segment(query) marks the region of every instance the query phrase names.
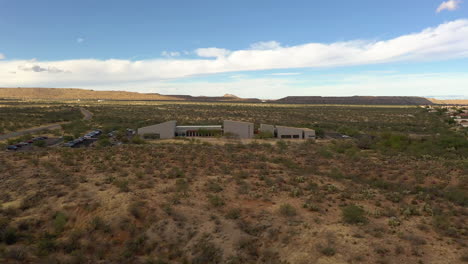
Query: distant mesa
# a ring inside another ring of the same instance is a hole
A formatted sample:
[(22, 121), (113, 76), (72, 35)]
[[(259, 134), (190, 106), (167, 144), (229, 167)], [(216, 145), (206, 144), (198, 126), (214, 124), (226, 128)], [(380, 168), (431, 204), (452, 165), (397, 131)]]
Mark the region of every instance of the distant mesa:
[(120, 91), (98, 91), (74, 88), (0, 88), (0, 98), (25, 99), (41, 99), (64, 100), (137, 100), (182, 100), (180, 99), (158, 94), (149, 94)]
[(275, 101), (278, 103), (299, 104), (332, 104), (355, 105), (430, 105), (435, 104), (427, 99), (423, 97), (395, 96), (362, 96), (340, 97), (332, 97), (310, 96), (289, 96)]
[(229, 98), (240, 98), (235, 95), (231, 94), (226, 94), (222, 97)]
[(241, 98), (232, 94), (226, 94), (222, 96), (202, 96), (180, 95), (163, 95), (156, 93), (143, 93), (120, 91), (98, 91), (85, 89), (71, 88), (0, 88), (0, 98), (15, 99), (38, 99), (61, 100), (125, 100), (129, 101), (133, 100), (150, 101), (182, 101), (205, 102), (235, 102), (258, 103), (266, 102), (273, 103), (296, 104), (315, 104), (360, 105), (425, 105), (459, 103), (456, 101), (465, 101), (460, 103), (466, 103), (466, 100), (441, 100), (429, 99), (422, 97), (398, 96), (361, 96), (339, 97), (305, 96), (290, 96), (275, 100), (262, 100), (255, 98)]

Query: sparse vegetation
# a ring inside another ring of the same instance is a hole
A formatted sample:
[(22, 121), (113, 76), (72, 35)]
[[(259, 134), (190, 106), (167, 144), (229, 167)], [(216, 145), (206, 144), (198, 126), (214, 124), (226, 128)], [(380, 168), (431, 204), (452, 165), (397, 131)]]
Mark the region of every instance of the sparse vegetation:
[(350, 224), (363, 224), (367, 222), (367, 218), (365, 216), (365, 211), (361, 207), (354, 205), (348, 205), (342, 209), (342, 213), (343, 221)]
[[(95, 115), (95, 119), (83, 123), (75, 122), (77, 132), (87, 126), (116, 131), (116, 138), (129, 141), (120, 146), (111, 146), (100, 138), (95, 147), (71, 149), (45, 147), (23, 152), (0, 152), (0, 263), (9, 263), (302, 263), (327, 262), (374, 263), (438, 263), (466, 261), (467, 152), (461, 134), (455, 132), (436, 114), (432, 115), (418, 108), (262, 105), (249, 104), (139, 103), (131, 106), (110, 102), (99, 105), (90, 103), (89, 108)], [(247, 143), (236, 140), (225, 140), (226, 144), (201, 144), (197, 141), (179, 140), (172, 142), (148, 140), (145, 144), (134, 144), (121, 128), (132, 128), (175, 118), (185, 124), (209, 124), (229, 119), (317, 128), (324, 132), (335, 131), (366, 136), (347, 139), (319, 139), (314, 142), (257, 139)], [(74, 127), (65, 132), (73, 137)]]

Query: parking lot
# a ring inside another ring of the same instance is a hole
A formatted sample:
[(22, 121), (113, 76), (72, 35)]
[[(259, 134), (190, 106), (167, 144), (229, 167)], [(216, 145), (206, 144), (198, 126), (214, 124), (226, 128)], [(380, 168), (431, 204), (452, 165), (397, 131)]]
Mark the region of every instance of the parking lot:
[(62, 145), (65, 147), (69, 147), (73, 148), (86, 147), (90, 145), (95, 142), (102, 133), (102, 131), (100, 130), (94, 130), (86, 134), (82, 137), (80, 137), (71, 141), (67, 142)]
[(33, 148), (44, 147), (49, 147), (57, 144), (61, 142), (63, 138), (57, 137), (51, 138), (44, 136), (38, 136), (40, 137), (31, 138), (33, 139), (23, 141), (15, 144), (9, 145), (6, 148), (6, 150), (11, 151), (27, 151), (35, 149)]

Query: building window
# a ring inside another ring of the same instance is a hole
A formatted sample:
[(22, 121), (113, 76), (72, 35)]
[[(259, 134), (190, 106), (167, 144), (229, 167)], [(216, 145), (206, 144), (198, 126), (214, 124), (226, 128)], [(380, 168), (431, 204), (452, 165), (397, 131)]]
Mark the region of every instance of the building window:
[(293, 138), (298, 139), (299, 137), (299, 135), (293, 135)]

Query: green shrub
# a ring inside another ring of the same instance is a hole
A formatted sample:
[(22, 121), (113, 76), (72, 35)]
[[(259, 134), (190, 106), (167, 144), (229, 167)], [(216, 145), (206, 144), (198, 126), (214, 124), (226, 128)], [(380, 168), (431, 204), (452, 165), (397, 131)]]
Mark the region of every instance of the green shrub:
[(133, 202), (129, 207), (128, 209), (130, 214), (134, 216), (137, 219), (142, 219), (144, 216), (144, 203), (142, 202)]
[(40, 147), (44, 147), (46, 146), (46, 142), (43, 140), (37, 140), (39, 141), (36, 141), (32, 144), (35, 146)]
[(208, 234), (204, 234), (200, 240), (196, 243), (192, 249), (192, 253), (194, 256), (192, 260), (192, 264), (214, 264), (221, 263), (223, 254), (221, 249), (216, 246), (212, 241), (211, 243), (211, 238)]
[(67, 142), (67, 141), (71, 141), (74, 140), (74, 137), (70, 135), (65, 135), (67, 136), (63, 136), (63, 140)]
[(367, 223), (367, 219), (365, 216), (365, 211), (361, 207), (354, 205), (349, 205), (343, 208), (342, 209), (342, 217), (344, 222), (350, 224), (362, 224)]
[(207, 189), (208, 191), (217, 193), (222, 191), (223, 189), (217, 182), (213, 180), (209, 180), (207, 184)]
[(111, 231), (111, 227), (106, 223), (105, 222), (101, 217), (97, 216), (93, 218), (90, 223), (90, 230), (93, 231), (103, 231), (107, 233)]
[(238, 219), (240, 217), (241, 211), (239, 208), (232, 208), (229, 210), (228, 211), (226, 215), (226, 218), (231, 219)]
[(103, 147), (109, 146), (112, 145), (111, 140), (110, 142), (109, 138), (105, 137), (101, 137), (97, 142), (98, 146)]
[(325, 255), (328, 256), (334, 256), (336, 254), (336, 250), (332, 247), (328, 246), (323, 248), (322, 248), (320, 252)]
[(2, 239), (7, 245), (11, 245), (16, 243), (17, 242), (19, 237), (15, 229), (11, 227), (7, 227), (3, 232), (2, 237), (3, 235), (3, 239)]
[(189, 182), (186, 180), (182, 178), (180, 178), (176, 180), (176, 191), (179, 192), (186, 193), (189, 189)]
[(468, 204), (468, 191), (464, 190), (460, 188), (454, 187), (450, 187), (452, 188), (448, 188), (445, 192), (445, 197), (452, 202), (457, 204), (461, 206), (467, 206)]
[(41, 255), (47, 255), (51, 253), (56, 250), (57, 246), (56, 242), (56, 238), (55, 236), (48, 233), (45, 233), (39, 240), (37, 244), (38, 254)]
[(282, 204), (279, 209), (279, 213), (284, 216), (289, 217), (295, 216), (297, 215), (297, 211), (296, 210), (292, 205), (288, 204)]
[(129, 184), (128, 180), (116, 180), (112, 183), (119, 188), (120, 192), (128, 192), (130, 191)]
[(281, 153), (285, 151), (287, 149), (288, 145), (284, 140), (280, 140), (276, 142), (276, 146)]
[(382, 150), (390, 150), (403, 151), (408, 148), (408, 147), (411, 142), (410, 138), (407, 136), (402, 134), (388, 133), (384, 133), (380, 136), (379, 140), (380, 139), (378, 143), (377, 143)]
[(17, 261), (21, 262), (25, 260), (27, 255), (27, 249), (26, 251), (25, 247), (21, 246), (17, 245), (19, 246), (13, 246), (8, 248), (5, 253), (6, 258), (12, 259)]
[(160, 134), (154, 133), (146, 133), (148, 134), (144, 134), (143, 137), (145, 139), (160, 139)]
[(214, 195), (209, 195), (208, 198), (209, 201), (212, 206), (216, 207), (220, 207), (224, 205), (225, 204), (223, 200), (220, 196)]
[(146, 141), (140, 137), (139, 136), (135, 136), (131, 139), (131, 143), (136, 144), (146, 144)]
[(271, 132), (267, 131), (260, 131), (259, 133), (255, 135), (255, 138), (260, 139), (265, 139), (274, 138), (274, 136)]
[(57, 233), (59, 233), (63, 232), (64, 229), (67, 222), (67, 218), (65, 214), (61, 212), (57, 212), (54, 217), (54, 221), (53, 222), (54, 228)]

